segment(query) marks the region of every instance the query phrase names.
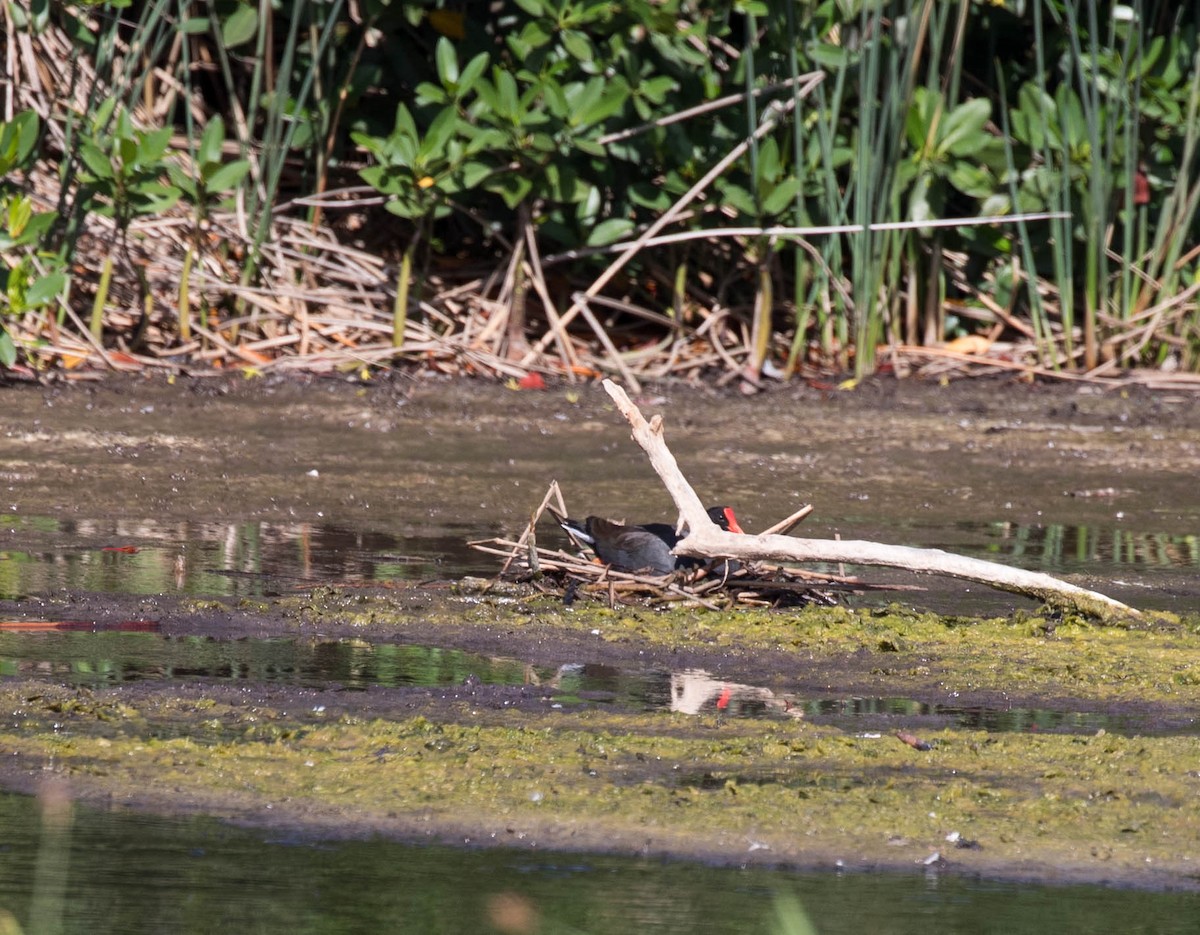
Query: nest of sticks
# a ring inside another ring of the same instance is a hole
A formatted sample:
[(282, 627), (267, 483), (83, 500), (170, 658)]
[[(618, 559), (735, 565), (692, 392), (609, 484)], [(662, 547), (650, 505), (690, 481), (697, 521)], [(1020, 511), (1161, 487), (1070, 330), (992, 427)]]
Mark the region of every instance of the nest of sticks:
[[(780, 564), (762, 563), (728, 563), (718, 558), (702, 566), (664, 576), (616, 570), (591, 556), (582, 546), (578, 552), (538, 546), (537, 527), (553, 499), (560, 514), (568, 515), (558, 483), (552, 481), (544, 498), (517, 539), (498, 537), (468, 542), (469, 547), (504, 559), (496, 579), (529, 584), (541, 592), (556, 595), (568, 604), (582, 597), (605, 601), (610, 607), (622, 603), (699, 606), (714, 610), (742, 607), (780, 608), (813, 605), (836, 606), (845, 595), (882, 590), (922, 590), (905, 586), (871, 584), (851, 575), (816, 572)], [(775, 528), (798, 522), (812, 509), (807, 507)]]

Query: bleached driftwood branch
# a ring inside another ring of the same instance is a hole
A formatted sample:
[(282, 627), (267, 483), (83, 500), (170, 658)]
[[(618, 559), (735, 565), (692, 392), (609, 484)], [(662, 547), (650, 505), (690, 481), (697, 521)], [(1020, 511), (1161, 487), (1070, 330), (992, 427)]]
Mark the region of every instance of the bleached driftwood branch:
[(1037, 598), (1052, 604), (1072, 608), (1106, 620), (1139, 615), (1138, 611), (1108, 596), (1064, 582), (1052, 576), (949, 553), (941, 550), (889, 545), (867, 541), (809, 539), (778, 535), (739, 535), (721, 530), (707, 515), (705, 507), (681, 471), (663, 436), (662, 417), (654, 416), (648, 423), (621, 387), (607, 379), (603, 385), (630, 424), (634, 440), (642, 447), (686, 523), (690, 533), (674, 549), (679, 554), (696, 557), (805, 562), (828, 562), (895, 567), (909, 571), (950, 576)]

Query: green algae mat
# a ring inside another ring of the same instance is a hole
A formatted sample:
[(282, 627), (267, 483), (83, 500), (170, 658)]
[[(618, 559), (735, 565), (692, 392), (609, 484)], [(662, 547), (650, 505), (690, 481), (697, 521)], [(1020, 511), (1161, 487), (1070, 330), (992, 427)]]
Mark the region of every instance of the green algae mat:
[(19, 675), (1, 680), (3, 775), (9, 785), (31, 790), (52, 778), (80, 799), (172, 812), (202, 811), (239, 821), (302, 828), (327, 836), (383, 835), (476, 844), (584, 849), (802, 867), (929, 868), (1013, 878), (1106, 881), (1147, 886), (1194, 887), (1200, 858), (1200, 758), (1194, 729), (1180, 732), (1200, 711), (1200, 635), (1195, 621), (1162, 618), (1127, 629), (1025, 615), (989, 620), (939, 617), (896, 609), (858, 612), (841, 609), (721, 614), (681, 610), (568, 608), (544, 598), (414, 590), (372, 595), (335, 591), (252, 607), (184, 606), (175, 614), (178, 633), (201, 632), (219, 614), (229, 637), (240, 627), (257, 635), (423, 641), (551, 662), (580, 658), (658, 665), (690, 664), (801, 694), (806, 690), (979, 704), (1140, 715), (1151, 726), (1142, 737), (1101, 730), (1085, 735), (1002, 732), (946, 727), (916, 736), (814, 725), (792, 714), (757, 720), (636, 710), (564, 700), (544, 686), (461, 685), (348, 691), (266, 685), (148, 682), (81, 691)]

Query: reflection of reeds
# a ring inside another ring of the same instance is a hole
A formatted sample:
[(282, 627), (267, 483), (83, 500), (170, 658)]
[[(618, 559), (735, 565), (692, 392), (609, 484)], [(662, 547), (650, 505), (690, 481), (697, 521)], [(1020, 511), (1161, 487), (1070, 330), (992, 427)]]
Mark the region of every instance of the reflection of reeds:
[(775, 923), (771, 930), (776, 935), (817, 935), (817, 929), (806, 912), (800, 899), (793, 893), (780, 890), (774, 896)]
[(1061, 524), (1021, 525), (1004, 522), (993, 524), (990, 528), (1000, 543), (988, 550), (1019, 560), (1025, 565), (1039, 564), (1046, 567), (1058, 568), (1074, 564), (1097, 564), (1128, 565), (1170, 568), (1192, 568), (1200, 566), (1200, 536), (1185, 534), (1175, 535), (1164, 533), (1127, 531), (1120, 528)]
[[(63, 588), (120, 593), (162, 593), (262, 595), (268, 578), (301, 586), (314, 580), (361, 584), (428, 576), (437, 558), (430, 554), (446, 547), (448, 541), (423, 539), (417, 546), (424, 554), (398, 554), (414, 544), (385, 533), (364, 533), (328, 524), (301, 522), (170, 520), (132, 518), (63, 520), (34, 516), (6, 517), (6, 526), (23, 534), (25, 540), (45, 541), (48, 545), (31, 545), (27, 551), (6, 550), (7, 561), (0, 562), (0, 595), (45, 592)], [(105, 551), (104, 548), (131, 546), (129, 551)]]
[(50, 779), (42, 783), (38, 796), (42, 822), (42, 831), (35, 870), (32, 897), (27, 930), (32, 935), (55, 935), (63, 930), (66, 901), (66, 891), (70, 859), (70, 840), (73, 821), (73, 804), (69, 793), (62, 780)]

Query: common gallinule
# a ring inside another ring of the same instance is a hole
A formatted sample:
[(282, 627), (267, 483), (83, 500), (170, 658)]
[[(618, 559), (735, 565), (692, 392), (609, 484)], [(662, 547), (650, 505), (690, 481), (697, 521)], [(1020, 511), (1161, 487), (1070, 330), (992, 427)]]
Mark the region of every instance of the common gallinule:
[[(578, 540), (589, 546), (602, 561), (621, 571), (636, 571), (648, 569), (659, 575), (669, 574), (678, 569), (698, 566), (702, 561), (692, 558), (675, 556), (671, 550), (682, 538), (671, 524), (663, 523), (628, 525), (591, 515), (582, 522), (554, 514), (560, 525)], [(741, 534), (742, 530), (732, 509), (726, 506), (717, 506), (707, 509), (708, 515), (721, 529)]]

